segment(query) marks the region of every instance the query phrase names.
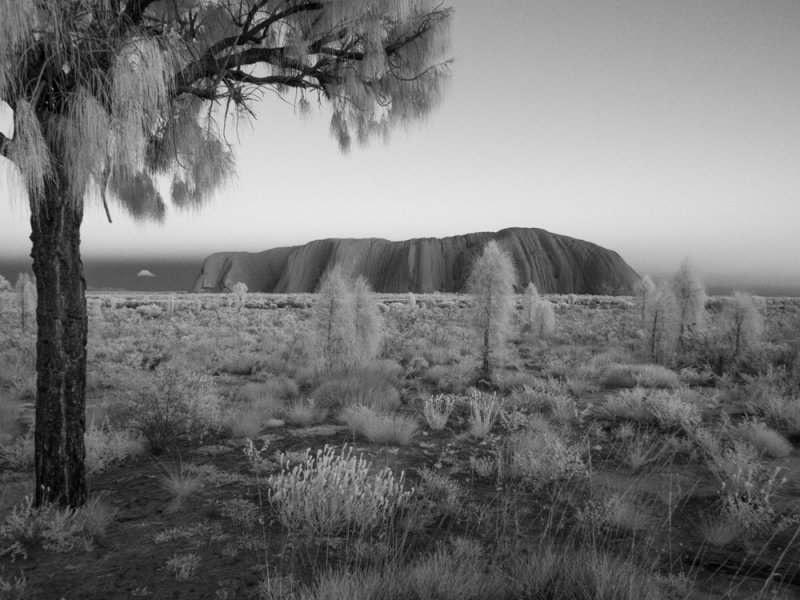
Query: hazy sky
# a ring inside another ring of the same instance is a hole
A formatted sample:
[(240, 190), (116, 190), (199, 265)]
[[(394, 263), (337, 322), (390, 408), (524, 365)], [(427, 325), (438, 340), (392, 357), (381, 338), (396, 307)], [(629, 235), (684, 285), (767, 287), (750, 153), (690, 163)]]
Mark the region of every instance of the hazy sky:
[[(443, 105), (424, 124), (395, 132), (387, 147), (378, 141), (343, 157), (328, 132), (328, 116), (323, 110), (303, 121), (291, 106), (268, 93), (257, 109), (258, 121), (241, 126), (237, 177), (202, 214), (169, 214), (165, 224), (136, 225), (112, 206), (114, 225), (107, 224), (102, 209), (89, 208), (83, 230), (84, 256), (202, 256), (219, 250), (260, 250), (327, 237), (383, 237), (394, 240), (492, 230), (513, 226), (537, 227), (583, 239), (617, 250), (639, 273), (672, 271), (688, 256), (703, 275), (755, 275), (768, 279), (800, 281), (800, 2), (793, 0), (547, 0), (453, 0), (453, 79)], [(22, 206), (6, 200), (8, 183), (0, 180), (0, 258), (16, 258), (29, 253), (27, 213)]]

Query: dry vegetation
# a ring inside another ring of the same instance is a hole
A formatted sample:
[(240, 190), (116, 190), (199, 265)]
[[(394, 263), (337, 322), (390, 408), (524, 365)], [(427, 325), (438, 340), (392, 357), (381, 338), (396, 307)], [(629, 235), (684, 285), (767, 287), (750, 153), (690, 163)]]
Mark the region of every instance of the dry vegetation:
[[(471, 327), (469, 297), (452, 295), (378, 296), (378, 314), (361, 319), (372, 328), (382, 320), (380, 344), (369, 338), (352, 348), (336, 337), (321, 343), (315, 297), (248, 294), (239, 289), (235, 295), (90, 295), (87, 461), (92, 498), (79, 512), (31, 508), (35, 336), (29, 321), (23, 327), (15, 293), (0, 293), (0, 598), (163, 598), (362, 599), (567, 598), (795, 598), (800, 592), (800, 300), (768, 299), (760, 309), (766, 318), (761, 341), (741, 337), (753, 309), (747, 300), (708, 299), (708, 320), (702, 334), (680, 340), (663, 364), (651, 365), (644, 307), (634, 298), (547, 296), (547, 330), (532, 326), (531, 294), (517, 298), (505, 342), (493, 350), (493, 380), (478, 382), (481, 351)], [(726, 318), (739, 325), (731, 339)]]

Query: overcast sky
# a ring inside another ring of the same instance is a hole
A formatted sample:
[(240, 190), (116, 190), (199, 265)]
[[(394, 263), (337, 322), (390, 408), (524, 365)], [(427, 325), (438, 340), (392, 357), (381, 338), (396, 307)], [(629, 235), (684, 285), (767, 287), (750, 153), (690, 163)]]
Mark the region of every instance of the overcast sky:
[[(510, 226), (535, 227), (583, 239), (614, 249), (640, 273), (672, 271), (687, 256), (704, 276), (756, 276), (777, 281), (800, 281), (800, 2), (793, 0), (496, 0), (450, 0), (454, 8), (452, 81), (443, 105), (423, 124), (395, 132), (387, 146), (377, 142), (342, 156), (328, 130), (328, 116), (323, 110), (304, 120), (287, 104), (268, 93), (257, 109), (258, 120), (239, 129), (238, 177), (200, 214), (170, 213), (164, 224), (136, 225), (112, 206), (114, 225), (107, 224), (102, 209), (89, 208), (83, 229), (83, 252), (86, 257), (137, 256), (202, 256), (216, 251), (241, 250), (256, 251), (328, 237), (382, 237), (394, 240), (495, 230)], [(11, 260), (29, 254), (27, 212), (21, 204), (7, 200), (9, 176), (0, 176), (0, 257)]]

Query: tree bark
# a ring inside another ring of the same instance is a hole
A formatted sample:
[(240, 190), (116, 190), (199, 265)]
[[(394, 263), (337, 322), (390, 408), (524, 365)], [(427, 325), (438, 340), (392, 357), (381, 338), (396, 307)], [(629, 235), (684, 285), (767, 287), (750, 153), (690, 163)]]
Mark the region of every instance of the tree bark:
[(37, 312), (37, 385), (35, 435), (35, 506), (50, 502), (63, 506), (79, 507), (85, 503), (87, 493), (84, 459), (87, 317), (84, 276), (80, 254), (80, 229), (83, 213), (82, 204), (69, 202), (61, 187), (54, 183), (47, 185), (41, 204), (31, 218), (32, 257), (38, 295)]

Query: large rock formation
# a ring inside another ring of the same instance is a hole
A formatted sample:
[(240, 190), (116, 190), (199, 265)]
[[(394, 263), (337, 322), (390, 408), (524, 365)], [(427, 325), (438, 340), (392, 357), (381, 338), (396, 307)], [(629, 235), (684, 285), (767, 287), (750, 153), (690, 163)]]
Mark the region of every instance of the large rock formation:
[(277, 248), (258, 253), (234, 252), (212, 254), (206, 259), (193, 288), (194, 292), (229, 291), (236, 282), (244, 282), (250, 291), (285, 293), (315, 292), (322, 274), (339, 262), (355, 275), (363, 274), (377, 291), (386, 293), (417, 292), (462, 292), (473, 260), (487, 242), (494, 239), (511, 254), (517, 273), (517, 288), (521, 291), (531, 280), (542, 293), (630, 294), (638, 276), (617, 253), (591, 243), (538, 229), (510, 228), (494, 233), (485, 232), (442, 238), (421, 238), (398, 242), (381, 239), (329, 239), (314, 241), (301, 246)]

